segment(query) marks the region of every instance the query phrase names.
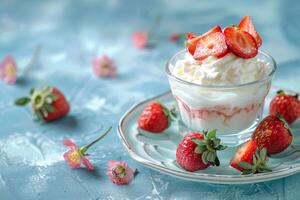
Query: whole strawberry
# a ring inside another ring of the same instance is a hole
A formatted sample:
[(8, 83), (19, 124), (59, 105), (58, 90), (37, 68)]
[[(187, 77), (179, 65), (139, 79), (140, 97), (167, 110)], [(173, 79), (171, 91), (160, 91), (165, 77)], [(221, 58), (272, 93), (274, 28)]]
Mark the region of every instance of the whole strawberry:
[(278, 113), (275, 115), (270, 115), (263, 119), (255, 130), (252, 136), (252, 138), (257, 144), (260, 148), (266, 148), (268, 155), (275, 154), (280, 152), (286, 149), (291, 143), (293, 138), (287, 123)]
[(290, 124), (297, 120), (300, 115), (300, 102), (298, 99), (298, 95), (289, 95), (285, 94), (283, 90), (279, 90), (277, 93), (277, 95), (271, 101), (269, 109), (270, 115), (275, 115), (277, 112)]
[(64, 96), (57, 88), (48, 86), (45, 86), (45, 87), (39, 90), (35, 89), (31, 89), (29, 97), (23, 97), (16, 100), (15, 104), (19, 106), (24, 106), (31, 102), (32, 106), (33, 113), (39, 118), (37, 119), (41, 119), (45, 121), (52, 121), (63, 117), (69, 113), (70, 109), (70, 108), (69, 104)]
[(251, 140), (241, 145), (237, 150), (233, 158), (231, 159), (230, 164), (232, 167), (240, 171), (244, 174), (252, 174), (271, 171), (271, 170), (267, 168), (267, 161), (268, 163), (267, 152), (265, 148), (264, 148), (260, 150), (254, 140)]
[(183, 168), (188, 171), (194, 171), (198, 170), (205, 169), (210, 166), (219, 166), (220, 162), (217, 156), (217, 150), (223, 150), (227, 147), (220, 144), (221, 140), (216, 137), (216, 130), (213, 130), (209, 132), (199, 133), (191, 133), (185, 136), (180, 142), (177, 148), (176, 157), (177, 163)]
[(138, 119), (138, 124), (141, 129), (154, 133), (159, 133), (163, 131), (168, 128), (172, 118), (173, 117), (175, 116), (175, 112), (173, 109), (169, 110), (161, 104), (157, 102), (153, 102), (146, 106), (141, 114)]

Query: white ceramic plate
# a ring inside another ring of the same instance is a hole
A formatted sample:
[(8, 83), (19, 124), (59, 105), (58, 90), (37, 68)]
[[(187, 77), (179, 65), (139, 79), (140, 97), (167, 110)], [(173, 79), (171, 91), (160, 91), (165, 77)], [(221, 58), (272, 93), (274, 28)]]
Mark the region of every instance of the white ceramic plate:
[[(170, 92), (165, 93), (137, 104), (127, 111), (121, 119), (118, 128), (118, 132), (122, 142), (132, 158), (138, 162), (148, 167), (163, 173), (183, 179), (194, 181), (224, 184), (241, 184), (262, 182), (281, 178), (300, 172), (300, 150), (296, 150), (300, 145), (299, 131), (300, 125), (299, 121), (291, 128), (294, 136), (293, 141), (293, 146), (296, 149), (290, 149), (276, 156), (269, 159), (269, 165), (273, 171), (268, 173), (249, 175), (241, 175), (240, 172), (230, 167), (229, 162), (237, 147), (230, 147), (225, 150), (217, 153), (221, 163), (221, 167), (213, 167), (195, 172), (189, 172), (182, 169), (177, 163), (175, 158), (177, 145), (182, 137), (178, 129), (177, 123), (174, 124), (161, 134), (152, 134), (139, 130), (137, 124), (137, 119), (143, 109), (149, 102), (158, 101), (169, 107), (173, 106), (175, 102)], [(273, 87), (266, 101), (267, 106), (270, 100), (270, 96), (276, 95), (275, 94), (276, 89)]]

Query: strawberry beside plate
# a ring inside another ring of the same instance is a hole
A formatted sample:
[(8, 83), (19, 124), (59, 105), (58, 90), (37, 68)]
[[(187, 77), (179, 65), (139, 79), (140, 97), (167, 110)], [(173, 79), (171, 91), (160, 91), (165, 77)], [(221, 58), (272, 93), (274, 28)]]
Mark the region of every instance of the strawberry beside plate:
[[(230, 147), (219, 153), (219, 157), (221, 163), (220, 167), (212, 167), (207, 169), (194, 172), (189, 172), (182, 169), (176, 162), (176, 149), (179, 142), (183, 136), (180, 133), (178, 123), (174, 123), (166, 130), (161, 134), (152, 134), (142, 130), (138, 129), (137, 119), (140, 114), (146, 105), (154, 101), (158, 101), (169, 107), (174, 106), (174, 100), (171, 93), (167, 92), (137, 104), (127, 111), (121, 119), (119, 124), (118, 131), (121, 141), (133, 159), (147, 167), (172, 176), (193, 181), (204, 182), (223, 184), (241, 184), (262, 182), (281, 178), (300, 172), (300, 136), (296, 133), (300, 131), (300, 119), (292, 126), (292, 130), (294, 137), (292, 147), (276, 156), (272, 156), (269, 161), (269, 166), (272, 170), (272, 172), (258, 174), (242, 175), (236, 170), (229, 166), (229, 162), (237, 147)], [(268, 102), (278, 89), (273, 87), (266, 101)]]

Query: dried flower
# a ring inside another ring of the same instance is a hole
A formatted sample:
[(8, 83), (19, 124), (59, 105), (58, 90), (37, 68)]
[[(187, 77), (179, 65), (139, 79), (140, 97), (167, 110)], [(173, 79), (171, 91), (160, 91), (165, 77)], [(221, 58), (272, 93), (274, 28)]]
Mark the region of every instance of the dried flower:
[(86, 167), (88, 171), (92, 171), (94, 168), (92, 164), (89, 159), (88, 155), (86, 153), (89, 148), (94, 144), (100, 140), (105, 136), (108, 134), (111, 129), (111, 127), (105, 131), (105, 133), (93, 141), (89, 144), (82, 147), (77, 146), (76, 144), (69, 139), (64, 139), (64, 142), (63, 140), (64, 145), (70, 148), (67, 152), (65, 152), (63, 156), (64, 156), (65, 161), (69, 164), (70, 167), (74, 169), (79, 168), (81, 167), (81, 163)]
[(6, 56), (2, 62), (0, 64), (0, 78), (4, 83), (11, 84), (15, 84), (16, 82), (17, 74), (16, 76), (17, 70), (17, 66), (15, 61), (13, 57), (11, 56)]
[(113, 60), (107, 56), (105, 55), (101, 57), (98, 57), (94, 58), (92, 62), (93, 66), (93, 70), (96, 76), (101, 77), (115, 77), (116, 75), (116, 67)]
[(120, 185), (124, 185), (128, 184), (133, 180), (134, 176), (135, 170), (131, 169), (126, 162), (116, 161), (108, 161), (108, 169), (107, 174), (112, 182), (115, 184)]

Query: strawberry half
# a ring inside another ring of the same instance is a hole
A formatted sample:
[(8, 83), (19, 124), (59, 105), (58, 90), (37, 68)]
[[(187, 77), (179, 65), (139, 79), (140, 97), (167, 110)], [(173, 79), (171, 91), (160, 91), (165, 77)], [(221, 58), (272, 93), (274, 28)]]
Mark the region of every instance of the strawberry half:
[(226, 43), (231, 51), (236, 55), (243, 58), (251, 58), (256, 56), (258, 52), (258, 48), (255, 40), (251, 34), (238, 28), (239, 27), (228, 27), (224, 29), (224, 31), (225, 39)]
[(186, 36), (187, 40), (186, 45), (187, 43), (187, 48), (191, 55), (194, 55), (198, 42), (200, 39), (210, 34), (218, 32), (222, 32), (222, 30), (220, 26), (217, 26), (215, 27), (209, 31), (201, 35), (199, 35), (192, 33), (187, 33)]
[(298, 99), (298, 94), (294, 95), (287, 95), (283, 90), (279, 90), (277, 93), (277, 94), (272, 100), (270, 104), (269, 109), (270, 115), (274, 115), (278, 112), (288, 123), (289, 124), (291, 124), (299, 118), (300, 114), (300, 102)]
[(157, 102), (153, 102), (146, 106), (141, 114), (138, 119), (138, 125), (141, 129), (154, 133), (159, 133), (163, 131), (168, 128), (172, 118), (176, 117), (175, 111), (174, 109), (170, 110), (169, 110), (161, 104)]
[(280, 115), (278, 112), (276, 115), (270, 115), (263, 119), (255, 130), (252, 136), (252, 138), (257, 144), (260, 148), (266, 148), (268, 155), (279, 153), (287, 148), (291, 143), (293, 138), (287, 123)]
[(258, 47), (260, 47), (262, 44), (262, 40), (260, 36), (256, 30), (254, 25), (251, 20), (249, 16), (244, 16), (242, 20), (240, 22), (238, 26), (239, 29), (247, 32), (253, 36), (256, 42)]
[(230, 162), (230, 165), (234, 168), (240, 171), (244, 174), (252, 174), (266, 172), (272, 171), (271, 170), (267, 168), (267, 160), (268, 162), (267, 156), (267, 152), (265, 148), (259, 150), (257, 145), (255, 141), (251, 140), (241, 145), (237, 150), (234, 156)]
[(189, 32), (185, 33), (185, 36), (187, 40), (193, 39), (197, 37), (198, 35), (199, 37), (199, 35), (195, 33), (194, 33)]
[(220, 162), (217, 156), (217, 150), (223, 150), (227, 147), (220, 144), (221, 140), (216, 137), (216, 130), (213, 130), (209, 132), (199, 133), (191, 133), (186, 135), (180, 142), (177, 148), (176, 155), (176, 159), (178, 164), (184, 169), (188, 171), (194, 171), (204, 169), (212, 165), (215, 166), (219, 166)]
[(31, 89), (30, 93), (30, 97), (23, 97), (16, 100), (15, 104), (19, 106), (24, 106), (31, 102), (32, 106), (33, 113), (39, 118), (37, 119), (41, 119), (45, 121), (52, 121), (63, 117), (69, 113), (70, 109), (70, 108), (69, 104), (64, 96), (57, 88), (48, 86), (45, 86), (42, 90)]
[(210, 56), (214, 56), (219, 58), (224, 56), (227, 53), (228, 49), (225, 40), (224, 34), (221, 32), (213, 32), (215, 33), (211, 33), (204, 36), (198, 41), (195, 52), (193, 56), (195, 60), (202, 60)]

